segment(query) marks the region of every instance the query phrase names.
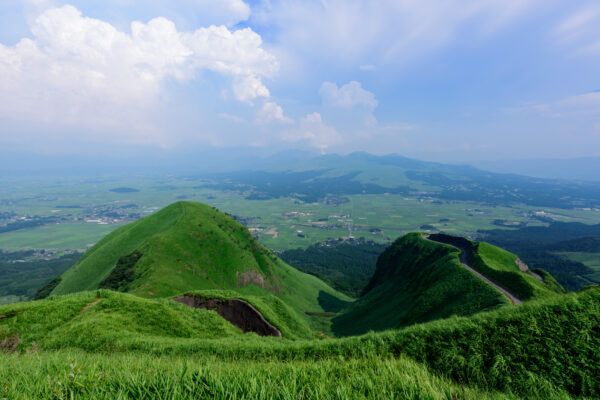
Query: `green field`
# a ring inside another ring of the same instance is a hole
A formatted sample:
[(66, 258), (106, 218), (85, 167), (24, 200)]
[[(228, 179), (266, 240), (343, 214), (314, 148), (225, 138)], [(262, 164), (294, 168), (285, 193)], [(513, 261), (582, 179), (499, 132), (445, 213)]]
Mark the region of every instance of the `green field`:
[[(266, 246), (275, 250), (303, 247), (332, 238), (355, 236), (381, 242), (389, 242), (407, 232), (418, 230), (424, 225), (432, 225), (435, 229), (458, 234), (471, 234), (480, 229), (495, 229), (494, 220), (503, 220), (507, 224), (526, 223), (530, 226), (545, 224), (532, 216), (533, 212), (542, 210), (554, 220), (567, 222), (600, 223), (600, 212), (591, 210), (571, 210), (533, 207), (525, 205), (495, 206), (463, 201), (436, 201), (428, 197), (379, 194), (347, 195), (348, 202), (335, 205), (321, 203), (302, 203), (292, 198), (282, 198), (262, 200), (248, 200), (240, 193), (199, 187), (204, 181), (171, 177), (161, 178), (140, 178), (133, 179), (62, 179), (52, 178), (23, 181), (4, 181), (0, 199), (3, 211), (22, 216), (50, 216), (64, 219), (50, 225), (0, 233), (0, 249), (43, 248), (75, 249), (83, 248), (98, 241), (106, 234), (132, 219), (121, 220), (104, 225), (96, 222), (83, 222), (81, 218), (88, 218), (120, 210), (124, 206), (130, 206), (124, 212), (144, 216), (180, 199), (204, 202), (231, 214), (250, 219), (246, 226), (257, 229), (255, 233)], [(140, 192), (116, 193), (109, 190), (118, 187), (132, 187)], [(315, 214), (307, 215), (291, 215), (295, 212)]]
[(21, 230), (0, 234), (0, 248), (8, 250), (27, 248), (62, 249), (83, 249), (93, 244), (112, 231), (117, 228), (120, 224), (110, 225), (100, 225), (95, 223), (77, 222), (55, 225), (51, 225), (43, 226), (38, 228)]

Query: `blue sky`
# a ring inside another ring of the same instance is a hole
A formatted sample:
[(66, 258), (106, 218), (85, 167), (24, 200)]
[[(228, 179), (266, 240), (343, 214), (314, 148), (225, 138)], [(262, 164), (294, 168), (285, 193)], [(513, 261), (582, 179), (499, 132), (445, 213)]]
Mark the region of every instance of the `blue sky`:
[(0, 146), (5, 150), (57, 154), (126, 152), (130, 149), (172, 152), (182, 149), (253, 146), (262, 152), (294, 148), (324, 153), (362, 151), (379, 154), (396, 153), (428, 160), (467, 162), (495, 159), (600, 156), (600, 3), (592, 1), (409, 0), (386, 1), (191, 0), (146, 2), (130, 0), (79, 1), (0, 1)]

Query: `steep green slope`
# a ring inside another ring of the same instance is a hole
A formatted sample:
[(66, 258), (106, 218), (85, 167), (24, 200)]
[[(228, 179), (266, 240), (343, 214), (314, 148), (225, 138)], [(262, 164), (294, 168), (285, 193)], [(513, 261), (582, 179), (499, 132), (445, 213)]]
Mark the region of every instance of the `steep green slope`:
[[(475, 268), (493, 280), (495, 276), (500, 284), (504, 283), (508, 289), (514, 288), (518, 293), (523, 301), (553, 295), (557, 293), (566, 293), (565, 289), (547, 272), (539, 269), (535, 271), (531, 271), (525, 266), (526, 271), (521, 271), (518, 265), (524, 265), (516, 255), (505, 250), (485, 242), (478, 242), (477, 247), (477, 255), (471, 264)], [(482, 260), (476, 263), (477, 256)], [(534, 276), (536, 275), (542, 279), (542, 282)], [(512, 283), (518, 281), (518, 284)]]
[(508, 304), (508, 300), (499, 292), (460, 265), (458, 249), (426, 240), (418, 233), (411, 233), (397, 240), (379, 257), (375, 274), (361, 298), (340, 315), (333, 319), (333, 331), (339, 335), (359, 334), (372, 330), (382, 330), (401, 327), (413, 323), (422, 322), (454, 315), (469, 315), (485, 310), (489, 310)]
[[(120, 228), (108, 235), (89, 250), (77, 264), (63, 274), (61, 281), (51, 294), (58, 295), (103, 287), (133, 293), (147, 298), (172, 296), (191, 290), (226, 289), (249, 295), (276, 295), (305, 317), (304, 311), (319, 312), (328, 311), (323, 298), (334, 298), (349, 301), (348, 297), (336, 291), (316, 277), (302, 273), (286, 264), (259, 243), (246, 228), (222, 212), (201, 203), (177, 202), (154, 214)], [(313, 327), (328, 330), (317, 319), (312, 318)]]

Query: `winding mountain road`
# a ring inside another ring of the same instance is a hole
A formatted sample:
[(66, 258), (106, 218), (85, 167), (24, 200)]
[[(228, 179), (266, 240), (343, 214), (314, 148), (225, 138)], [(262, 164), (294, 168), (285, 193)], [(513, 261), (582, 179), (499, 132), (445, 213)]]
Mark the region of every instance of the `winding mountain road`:
[(458, 246), (442, 242), (436, 241), (432, 239), (427, 235), (424, 238), (433, 242), (445, 244), (453, 247), (461, 251), (460, 258), (461, 265), (478, 277), (501, 292), (504, 296), (508, 298), (513, 305), (519, 305), (523, 302), (520, 299), (501, 286), (491, 280), (484, 275), (474, 269), (467, 264), (467, 256), (466, 250)]

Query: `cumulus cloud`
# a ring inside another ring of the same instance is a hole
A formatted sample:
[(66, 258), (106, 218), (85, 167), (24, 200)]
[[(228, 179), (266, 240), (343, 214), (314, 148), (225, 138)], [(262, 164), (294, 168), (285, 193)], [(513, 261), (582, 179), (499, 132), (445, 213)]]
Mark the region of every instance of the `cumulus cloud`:
[(307, 144), (324, 152), (329, 147), (340, 142), (341, 142), (341, 136), (336, 129), (325, 124), (320, 114), (316, 112), (308, 114), (299, 121), (299, 127), (283, 132), (282, 138), (287, 141), (294, 142), (302, 142)]
[(262, 79), (274, 76), (278, 70), (278, 62), (274, 56), (262, 48), (262, 38), (250, 28), (231, 30), (224, 26), (211, 26), (191, 32), (179, 32), (171, 20), (160, 17), (146, 23), (132, 22), (130, 33), (120, 31), (110, 24), (98, 19), (84, 17), (74, 6), (67, 6), (46, 10), (31, 23), (32, 39), (24, 38), (14, 46), (0, 45), (0, 117), (17, 121), (36, 121), (43, 124), (72, 125), (97, 129), (110, 128), (126, 128), (132, 137), (139, 131), (138, 138), (147, 139), (153, 127), (148, 123), (168, 81), (185, 82), (195, 77), (199, 71), (212, 71), (230, 80), (236, 100), (249, 103), (258, 98), (268, 98), (270, 94)]
[(322, 98), (323, 104), (325, 105), (343, 108), (362, 107), (372, 110), (376, 108), (378, 104), (373, 93), (362, 88), (360, 82), (352, 81), (339, 88), (335, 83), (328, 82), (324, 82), (320, 88), (319, 93)]
[(282, 108), (275, 102), (268, 101), (263, 104), (263, 108), (259, 111), (257, 121), (263, 123), (278, 122), (288, 124), (293, 122), (293, 120), (284, 115)]

